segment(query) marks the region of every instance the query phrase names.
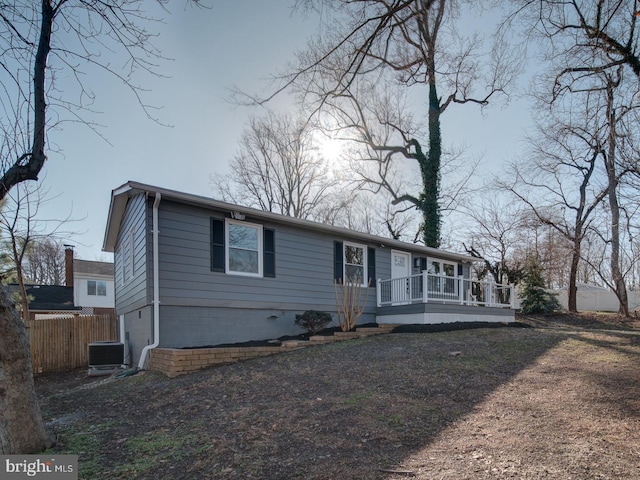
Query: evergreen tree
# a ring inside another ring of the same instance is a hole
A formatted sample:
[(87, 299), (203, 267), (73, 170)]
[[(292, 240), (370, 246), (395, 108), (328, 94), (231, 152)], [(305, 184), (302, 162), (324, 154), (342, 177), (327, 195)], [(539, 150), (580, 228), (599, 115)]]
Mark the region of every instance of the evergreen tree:
[(521, 293), (522, 302), (521, 303), (521, 309), (523, 314), (550, 314), (561, 309), (561, 306), (558, 301), (556, 294), (549, 293), (545, 288), (545, 282), (542, 276), (538, 262), (533, 261), (529, 263), (523, 284), (523, 289)]

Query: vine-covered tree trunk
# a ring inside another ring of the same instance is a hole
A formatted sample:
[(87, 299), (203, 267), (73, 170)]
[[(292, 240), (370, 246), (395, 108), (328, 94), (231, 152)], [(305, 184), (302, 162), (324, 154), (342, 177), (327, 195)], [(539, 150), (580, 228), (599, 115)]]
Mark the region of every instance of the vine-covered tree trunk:
[(27, 454), (41, 451), (51, 444), (44, 426), (34, 385), (29, 344), (25, 327), (16, 310), (6, 289), (0, 284), (0, 454)]
[(425, 246), (438, 248), (440, 244), (441, 217), (439, 203), (441, 148), (440, 107), (435, 80), (429, 84), (429, 108), (428, 117), (429, 139), (429, 150), (426, 157), (420, 150), (418, 153), (424, 190), (421, 196), (421, 206), (423, 217), (423, 229)]

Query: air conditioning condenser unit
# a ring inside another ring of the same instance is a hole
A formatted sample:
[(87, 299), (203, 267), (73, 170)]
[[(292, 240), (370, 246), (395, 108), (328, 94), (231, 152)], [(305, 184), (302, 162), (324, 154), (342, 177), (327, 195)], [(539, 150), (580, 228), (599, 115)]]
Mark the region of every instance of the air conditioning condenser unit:
[(105, 341), (100, 342), (95, 342), (88, 345), (89, 376), (98, 375), (108, 375), (122, 371), (124, 362), (124, 344), (119, 342)]

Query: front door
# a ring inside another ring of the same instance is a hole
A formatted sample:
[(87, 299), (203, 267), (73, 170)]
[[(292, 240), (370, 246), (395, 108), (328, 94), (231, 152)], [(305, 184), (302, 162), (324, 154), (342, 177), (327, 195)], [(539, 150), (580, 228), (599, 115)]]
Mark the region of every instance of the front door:
[(392, 283), (392, 300), (393, 304), (403, 304), (410, 303), (411, 299), (411, 255), (406, 252), (391, 250), (391, 278), (395, 280)]

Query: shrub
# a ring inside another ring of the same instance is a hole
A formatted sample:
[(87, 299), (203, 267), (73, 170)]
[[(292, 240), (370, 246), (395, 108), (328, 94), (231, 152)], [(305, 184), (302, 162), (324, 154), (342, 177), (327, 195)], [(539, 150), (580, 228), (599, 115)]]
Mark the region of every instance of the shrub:
[[(338, 320), (342, 331), (346, 332), (354, 329), (365, 308), (367, 302), (370, 282), (364, 287), (356, 281), (345, 284), (340, 281), (334, 282), (336, 302)], [(362, 293), (364, 289), (364, 299)]]
[(316, 334), (317, 333), (324, 329), (324, 327), (332, 321), (330, 313), (311, 310), (308, 310), (301, 314), (296, 314), (295, 324), (307, 330), (310, 335)]

